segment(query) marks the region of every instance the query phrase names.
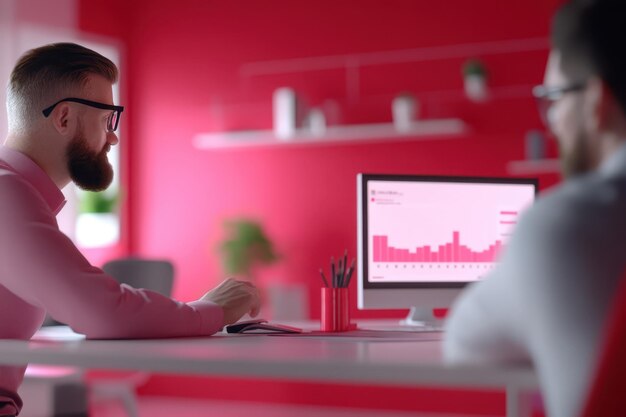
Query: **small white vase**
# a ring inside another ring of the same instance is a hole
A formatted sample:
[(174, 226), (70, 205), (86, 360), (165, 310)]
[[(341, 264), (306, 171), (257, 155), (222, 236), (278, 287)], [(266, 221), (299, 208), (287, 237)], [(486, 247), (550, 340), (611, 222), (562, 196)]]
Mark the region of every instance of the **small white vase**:
[(296, 102), (297, 100), (295, 91), (291, 88), (287, 87), (282, 87), (275, 90), (273, 94), (273, 130), (276, 137), (282, 140), (289, 140), (296, 134)]
[(305, 121), (305, 125), (311, 135), (318, 137), (323, 136), (326, 132), (326, 120), (325, 116), (323, 112), (320, 108), (312, 108), (309, 112)]
[(402, 95), (394, 98), (392, 102), (392, 119), (396, 130), (400, 132), (405, 132), (410, 130), (415, 119), (416, 119), (418, 107), (418, 103), (416, 99), (409, 95)]

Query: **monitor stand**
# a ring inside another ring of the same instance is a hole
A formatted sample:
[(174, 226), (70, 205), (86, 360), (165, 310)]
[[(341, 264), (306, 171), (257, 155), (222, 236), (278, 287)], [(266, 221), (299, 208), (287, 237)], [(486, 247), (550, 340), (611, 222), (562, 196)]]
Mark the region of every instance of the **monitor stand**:
[(399, 324), (402, 326), (406, 326), (412, 330), (417, 331), (443, 331), (444, 320), (434, 316), (433, 309), (416, 307), (411, 307), (409, 313), (405, 319), (400, 320)]

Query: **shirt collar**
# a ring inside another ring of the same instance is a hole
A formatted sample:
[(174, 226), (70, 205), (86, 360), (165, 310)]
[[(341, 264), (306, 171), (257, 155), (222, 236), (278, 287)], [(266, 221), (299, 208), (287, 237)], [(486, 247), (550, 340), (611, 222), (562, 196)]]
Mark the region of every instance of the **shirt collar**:
[(626, 143), (624, 143), (610, 156), (602, 163), (600, 167), (600, 171), (605, 175), (610, 176), (626, 176)]
[(34, 161), (24, 154), (4, 146), (0, 146), (0, 161), (4, 161), (11, 168), (17, 173), (24, 177), (30, 183), (35, 187), (44, 199), (52, 212), (56, 216), (66, 203), (65, 197), (61, 191), (43, 169), (40, 168)]

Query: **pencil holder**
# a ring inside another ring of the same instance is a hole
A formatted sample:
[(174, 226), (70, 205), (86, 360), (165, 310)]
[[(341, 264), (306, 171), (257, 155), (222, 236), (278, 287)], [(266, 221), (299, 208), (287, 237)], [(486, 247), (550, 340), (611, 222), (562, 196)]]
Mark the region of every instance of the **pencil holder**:
[(348, 288), (337, 288), (325, 287), (321, 289), (321, 331), (326, 332), (342, 332), (350, 329), (350, 312)]

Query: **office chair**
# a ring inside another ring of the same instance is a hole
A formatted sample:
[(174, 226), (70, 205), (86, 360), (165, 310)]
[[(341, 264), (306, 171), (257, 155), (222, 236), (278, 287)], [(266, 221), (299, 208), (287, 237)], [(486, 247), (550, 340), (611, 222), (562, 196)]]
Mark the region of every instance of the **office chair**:
[[(166, 296), (171, 296), (174, 278), (174, 269), (172, 263), (166, 260), (147, 259), (130, 257), (109, 261), (103, 265), (102, 270), (119, 282), (135, 288), (142, 288), (154, 291)], [(95, 401), (106, 399), (117, 399), (121, 401), (129, 417), (139, 417), (135, 394), (136, 387), (146, 382), (151, 374), (138, 371), (132, 371), (127, 373), (118, 373), (113, 377), (94, 376), (90, 378), (89, 389), (91, 399)]]
[(172, 263), (166, 260), (146, 259), (130, 257), (110, 261), (104, 264), (102, 268), (103, 271), (117, 280), (118, 282), (123, 283), (135, 288), (143, 288), (157, 292), (170, 298), (172, 290), (174, 277), (174, 269)]
[(612, 311), (606, 323), (604, 337), (595, 375), (584, 407), (582, 417), (620, 417), (626, 415), (626, 397), (624, 393), (624, 378), (626, 374), (626, 272), (622, 277), (620, 286), (613, 303)]

